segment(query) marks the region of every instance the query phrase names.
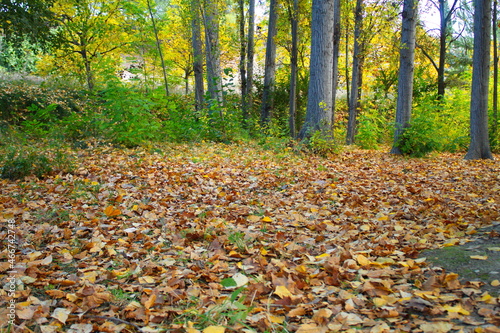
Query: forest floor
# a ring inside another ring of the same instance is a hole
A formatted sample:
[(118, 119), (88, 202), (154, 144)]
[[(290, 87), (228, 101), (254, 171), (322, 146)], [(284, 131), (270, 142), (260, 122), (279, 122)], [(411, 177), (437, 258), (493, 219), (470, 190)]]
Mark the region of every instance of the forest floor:
[(74, 172), (18, 181), (0, 180), (0, 237), (3, 249), (0, 255), (0, 326), (7, 332), (8, 317), (15, 307), (15, 332), (250, 332), (434, 332), (500, 332), (499, 278), (500, 155), (493, 161), (465, 161), (462, 154), (441, 154), (423, 159), (410, 159), (391, 155), (386, 152), (349, 149), (329, 158), (298, 154), (291, 149), (271, 151), (252, 144), (226, 145), (205, 143), (193, 145), (167, 145), (154, 149), (123, 150), (102, 146), (73, 152), (77, 164)]

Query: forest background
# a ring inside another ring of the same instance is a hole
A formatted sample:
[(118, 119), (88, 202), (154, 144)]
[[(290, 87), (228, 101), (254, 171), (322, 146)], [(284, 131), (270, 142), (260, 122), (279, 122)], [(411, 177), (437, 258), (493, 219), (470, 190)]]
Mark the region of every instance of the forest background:
[[(31, 1), (3, 2), (0, 13), (2, 17), (0, 105), (2, 112), (2, 138), (55, 139), (78, 145), (90, 138), (130, 147), (162, 141), (236, 141), (255, 137), (265, 144), (286, 146), (297, 135), (304, 122), (307, 108), (311, 35), (311, 1), (258, 3), (241, 1), (70, 1)], [(338, 69), (334, 101), (333, 140), (309, 133), (304, 145), (318, 151), (335, 151), (345, 143), (365, 148), (376, 148), (392, 145), (397, 97), (402, 3), (391, 1), (360, 1), (339, 1), (337, 33)], [(413, 88), (413, 113), (410, 126), (399, 143), (404, 154), (423, 156), (433, 151), (464, 151), (469, 144), (469, 119), (473, 41), (473, 7), (471, 1), (441, 1), (420, 2), (417, 22)], [(497, 72), (496, 5), (494, 1), (492, 53), (492, 75), (489, 132), (491, 148), (498, 150)], [(434, 14), (435, 27), (429, 27), (425, 19)]]

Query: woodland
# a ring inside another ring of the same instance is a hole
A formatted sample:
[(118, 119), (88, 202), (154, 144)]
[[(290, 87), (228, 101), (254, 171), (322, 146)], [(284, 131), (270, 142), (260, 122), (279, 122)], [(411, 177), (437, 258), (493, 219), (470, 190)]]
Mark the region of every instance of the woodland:
[(498, 118), (498, 29), (496, 0), (268, 0), (95, 0), (0, 0), (0, 332), (205, 332), (347, 332), (500, 333), (500, 272), (492, 271), (490, 280), (437, 266), (423, 255), (424, 251), (465, 246), (481, 235), (489, 240), (480, 255), (466, 252), (467, 260), (486, 263), (500, 252), (500, 176)]

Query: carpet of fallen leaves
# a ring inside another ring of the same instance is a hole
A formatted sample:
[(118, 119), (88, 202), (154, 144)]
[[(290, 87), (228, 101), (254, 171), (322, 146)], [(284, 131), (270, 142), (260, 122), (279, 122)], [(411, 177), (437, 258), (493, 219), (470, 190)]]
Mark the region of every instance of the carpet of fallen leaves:
[[(495, 161), (464, 161), (461, 154), (440, 155), (425, 159), (408, 159), (390, 155), (383, 151), (348, 150), (330, 159), (294, 154), (291, 150), (277, 153), (246, 145), (205, 144), (168, 146), (157, 152), (97, 148), (77, 152), (78, 165), (74, 173), (15, 182), (2, 179), (0, 194), (0, 236), (2, 243), (0, 278), (3, 288), (0, 292), (0, 323), (5, 327), (10, 303), (16, 306), (15, 332), (232, 332), (500, 332), (499, 298), (481, 290), (481, 282), (460, 282), (457, 274), (432, 267), (417, 256), (423, 249), (462, 244), (480, 228), (500, 219), (500, 166), (498, 155)], [(16, 230), (15, 270), (10, 269), (8, 244), (9, 226)], [(12, 303), (7, 297), (13, 280), (16, 288)]]

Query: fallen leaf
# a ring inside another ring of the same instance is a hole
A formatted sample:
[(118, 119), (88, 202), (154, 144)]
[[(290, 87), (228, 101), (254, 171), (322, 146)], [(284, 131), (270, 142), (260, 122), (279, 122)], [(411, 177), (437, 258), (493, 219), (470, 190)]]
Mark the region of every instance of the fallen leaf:
[(59, 321), (63, 324), (65, 324), (68, 318), (71, 311), (70, 309), (62, 308), (56, 308), (51, 315), (51, 316)]

